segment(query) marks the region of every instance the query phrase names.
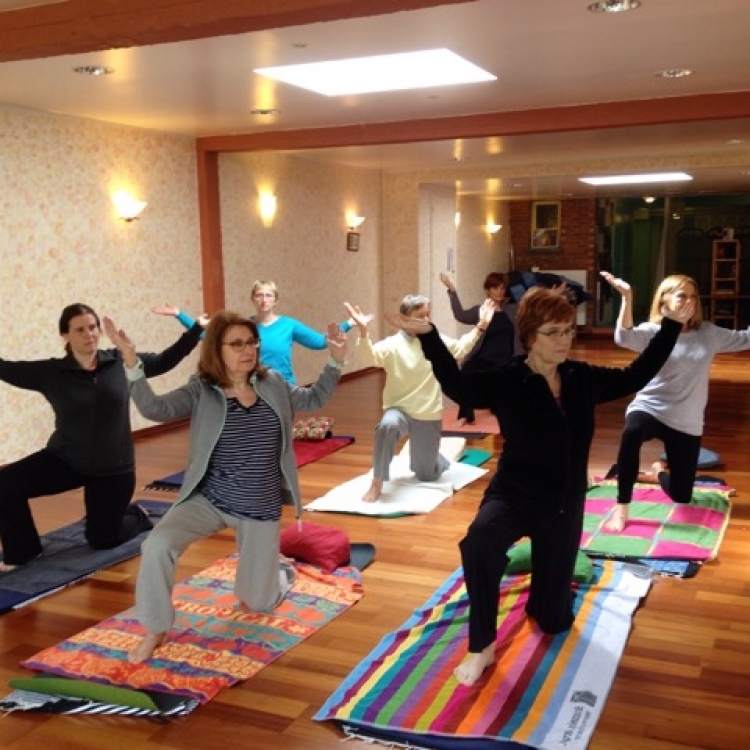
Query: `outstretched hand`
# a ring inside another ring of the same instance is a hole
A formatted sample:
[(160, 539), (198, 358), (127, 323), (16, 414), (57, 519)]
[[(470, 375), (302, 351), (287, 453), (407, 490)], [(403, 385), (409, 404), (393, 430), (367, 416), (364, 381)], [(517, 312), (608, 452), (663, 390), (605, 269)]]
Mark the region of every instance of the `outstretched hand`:
[(331, 355), (338, 363), (344, 363), (347, 350), (347, 335), (342, 331), (337, 323), (331, 321), (327, 327), (326, 342)]
[(616, 277), (611, 273), (607, 271), (601, 271), (600, 274), (614, 289), (624, 297), (628, 297), (632, 295), (632, 288), (629, 283), (620, 278)]
[(369, 323), (374, 317), (372, 314), (367, 314), (363, 313), (360, 307), (347, 302), (343, 302), (345, 307), (350, 316), (350, 320), (360, 329), (360, 333), (365, 334)]
[(111, 318), (105, 316), (103, 319), (103, 325), (105, 333), (115, 346), (119, 349), (122, 354), (124, 363), (128, 367), (132, 367), (136, 365), (138, 360), (134, 343), (122, 329), (117, 329)]
[(155, 314), (171, 316), (177, 316), (181, 310), (176, 306), (169, 303), (165, 303), (165, 304), (153, 306), (150, 310)]
[(433, 327), (431, 322), (425, 319), (412, 317), (399, 313), (387, 312), (384, 317), (389, 324), (402, 331), (410, 335), (415, 336), (429, 332)]
[(496, 302), (490, 298), (487, 298), (479, 308), (478, 314), (479, 318), (478, 325), (482, 326), (485, 330), (490, 324), (496, 311), (498, 310), (498, 306)]
[(446, 287), (450, 292), (455, 292), (455, 286), (453, 282), (451, 277), (448, 272), (440, 272), (439, 276), (440, 280)]

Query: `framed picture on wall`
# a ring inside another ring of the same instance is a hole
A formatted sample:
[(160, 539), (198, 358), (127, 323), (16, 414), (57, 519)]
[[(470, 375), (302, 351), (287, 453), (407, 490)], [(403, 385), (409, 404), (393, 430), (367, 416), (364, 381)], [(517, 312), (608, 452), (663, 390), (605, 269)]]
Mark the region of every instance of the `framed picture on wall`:
[(531, 248), (543, 250), (555, 249), (559, 248), (561, 209), (561, 202), (545, 202), (539, 201), (532, 204), (531, 227)]
[(348, 251), (357, 252), (359, 249), (360, 236), (359, 233), (353, 232), (348, 232), (346, 245)]

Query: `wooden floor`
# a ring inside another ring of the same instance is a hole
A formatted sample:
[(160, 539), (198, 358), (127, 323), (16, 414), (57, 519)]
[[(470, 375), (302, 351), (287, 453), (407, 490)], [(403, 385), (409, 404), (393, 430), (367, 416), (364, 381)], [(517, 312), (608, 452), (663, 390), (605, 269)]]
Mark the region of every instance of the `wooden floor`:
[[(9, 750), (126, 748), (320, 750), (341, 747), (341, 736), (333, 726), (311, 722), (312, 715), (349, 672), (388, 631), (401, 624), (459, 564), (456, 544), (473, 516), (486, 481), (481, 480), (459, 492), (428, 516), (383, 520), (329, 513), (314, 520), (346, 529), (353, 541), (372, 542), (377, 546), (377, 561), (364, 572), (365, 595), (360, 603), (247, 682), (224, 692), (188, 717), (163, 723), (114, 717), (54, 716), (17, 713), (0, 718), (0, 746)], [(737, 489), (731, 524), (718, 557), (690, 580), (658, 579), (634, 619), (634, 627), (590, 750), (741, 750), (750, 746), (750, 529), (750, 354), (722, 355), (714, 366), (704, 445), (721, 454), (724, 465), (715, 471)], [(18, 661), (132, 604), (136, 559), (112, 568), (28, 607), (0, 617), (0, 685), (23, 672)], [(379, 417), (382, 375), (371, 373), (344, 381), (322, 413), (336, 417), (335, 433), (356, 436), (355, 444), (300, 470), (305, 503), (335, 485), (369, 470), (373, 427)], [(185, 467), (187, 432), (182, 429), (137, 441), (139, 486)], [(590, 466), (591, 476), (603, 473), (613, 463), (626, 401), (600, 407)], [(79, 495), (73, 494), (35, 501), (35, 512), (42, 532), (73, 520), (82, 513)], [(233, 550), (231, 534), (223, 533), (193, 546), (183, 557), (178, 574), (181, 579)], [(632, 357), (604, 339), (579, 340), (574, 355), (596, 363), (621, 364)], [(661, 451), (654, 442), (644, 448), (643, 465), (649, 465)], [(470, 444), (497, 452), (501, 439), (490, 437)], [(164, 499), (174, 496), (143, 491), (138, 496)], [(345, 747), (364, 748), (366, 743), (351, 741)]]

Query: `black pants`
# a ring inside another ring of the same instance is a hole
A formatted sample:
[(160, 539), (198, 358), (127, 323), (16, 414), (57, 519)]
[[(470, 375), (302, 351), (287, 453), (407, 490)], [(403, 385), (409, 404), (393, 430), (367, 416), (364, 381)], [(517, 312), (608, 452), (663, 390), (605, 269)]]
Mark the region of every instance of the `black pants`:
[(470, 526), (467, 535), (459, 544), (470, 607), (469, 616), (469, 652), (478, 653), (495, 641), (497, 633), (497, 620), (499, 605), (499, 584), (508, 562), (507, 549), (523, 536), (530, 536), (532, 548), (532, 573), (530, 593), (526, 610), (545, 633), (557, 633), (569, 629), (574, 621), (572, 582), (582, 532), (584, 497), (578, 499), (564, 512), (538, 507), (527, 501), (510, 501), (504, 497), (487, 493), (484, 498), (476, 517)]
[[(475, 357), (466, 361), (461, 368), (463, 372), (469, 373), (476, 372), (486, 371), (492, 368)], [(466, 419), (467, 423), (473, 423), (475, 420), (475, 411), (472, 406), (461, 403), (458, 408), (457, 419)]]
[(660, 473), (659, 478), (661, 486), (674, 502), (689, 503), (692, 496), (700, 450), (701, 438), (678, 431), (663, 424), (657, 419), (644, 411), (632, 411), (627, 416), (624, 427), (617, 459), (618, 475), (618, 502), (627, 503), (631, 502), (633, 489), (639, 470), (641, 445), (652, 439), (658, 439), (663, 442), (670, 474)]
[(52, 495), (83, 487), (86, 514), (85, 523), (85, 538), (93, 549), (109, 549), (140, 533), (143, 521), (139, 514), (126, 514), (135, 486), (135, 472), (105, 476), (86, 476), (73, 471), (69, 465), (48, 450), (44, 449), (9, 465), (0, 470), (0, 541), (2, 545), (4, 562), (11, 565), (24, 564), (42, 552), (42, 547), (29, 505), (29, 498)]

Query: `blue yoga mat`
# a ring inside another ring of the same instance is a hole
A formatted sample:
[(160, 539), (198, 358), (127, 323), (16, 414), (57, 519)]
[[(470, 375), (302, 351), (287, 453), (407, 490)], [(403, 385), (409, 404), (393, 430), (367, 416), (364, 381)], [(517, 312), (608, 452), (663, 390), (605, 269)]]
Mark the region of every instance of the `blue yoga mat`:
[[(148, 532), (146, 531), (116, 547), (108, 550), (93, 550), (84, 538), (84, 521), (82, 520), (48, 533), (41, 538), (43, 549), (42, 555), (14, 571), (0, 575), (0, 614), (13, 610), (65, 587), (99, 570), (109, 567), (139, 554), (141, 544)], [(172, 503), (139, 499), (136, 504), (148, 513), (153, 523), (168, 510)]]

